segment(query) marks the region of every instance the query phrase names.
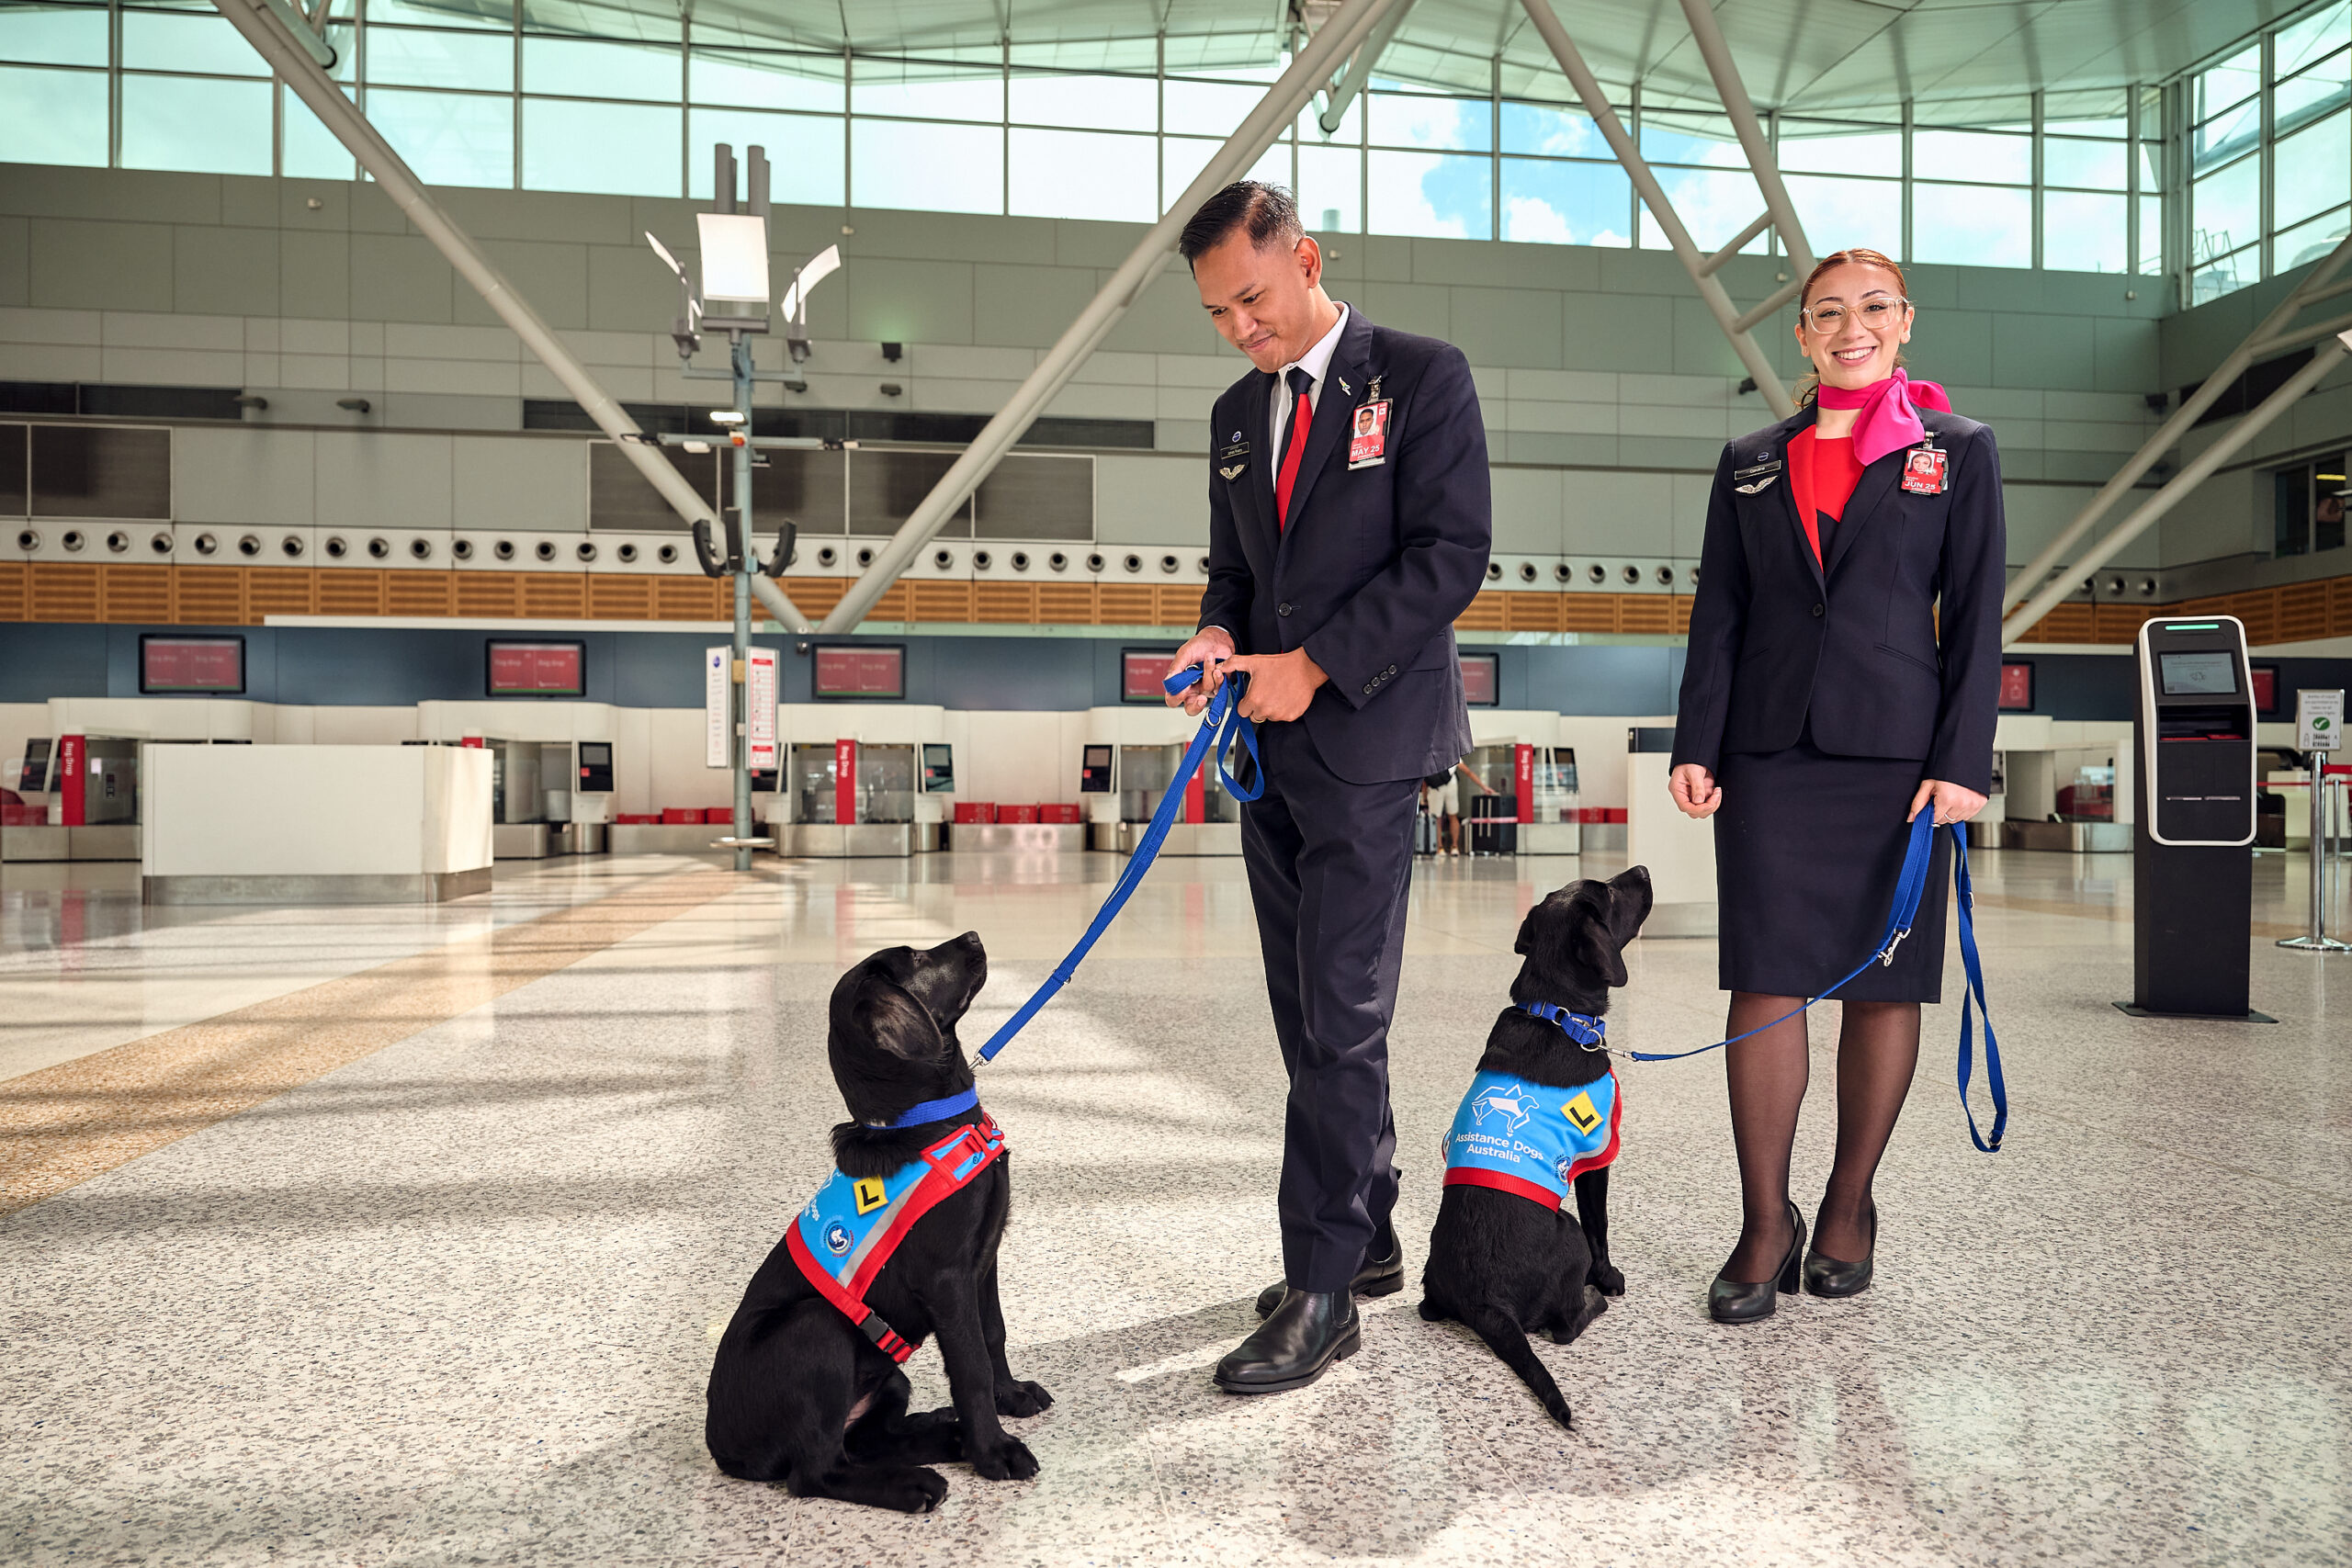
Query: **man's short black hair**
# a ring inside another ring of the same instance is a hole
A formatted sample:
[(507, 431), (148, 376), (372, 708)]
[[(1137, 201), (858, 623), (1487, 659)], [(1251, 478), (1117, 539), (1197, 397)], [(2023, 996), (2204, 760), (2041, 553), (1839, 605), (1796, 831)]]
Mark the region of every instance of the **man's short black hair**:
[(1295, 249), (1304, 233), (1295, 198), (1288, 190), (1279, 186), (1244, 179), (1227, 186), (1206, 200), (1182, 230), (1178, 249), (1189, 265), (1239, 230), (1247, 231), (1254, 249)]

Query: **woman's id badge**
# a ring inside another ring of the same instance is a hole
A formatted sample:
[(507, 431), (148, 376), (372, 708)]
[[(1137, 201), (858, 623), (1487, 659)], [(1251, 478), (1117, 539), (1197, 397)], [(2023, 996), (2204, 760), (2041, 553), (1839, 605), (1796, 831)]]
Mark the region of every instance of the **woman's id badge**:
[(1392, 404), (1392, 400), (1382, 399), (1360, 405), (1352, 411), (1348, 465), (1351, 469), (1377, 466), (1385, 462), (1385, 444)]
[(1907, 492), (1924, 494), (1942, 493), (1947, 488), (1947, 455), (1943, 450), (1932, 447), (1920, 447), (1907, 452), (1901, 487)]

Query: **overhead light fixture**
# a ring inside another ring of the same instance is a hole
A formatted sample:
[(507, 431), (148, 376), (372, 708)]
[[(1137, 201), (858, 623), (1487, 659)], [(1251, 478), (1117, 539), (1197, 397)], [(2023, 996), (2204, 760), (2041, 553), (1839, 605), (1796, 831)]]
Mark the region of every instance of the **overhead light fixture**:
[(829, 245), (798, 268), (778, 308), (785, 320), (787, 349), (796, 366), (809, 357), (810, 346), (807, 330), (808, 299), (816, 286), (840, 267), (841, 260), (838, 245)]
[(707, 441), (688, 439), (683, 443), (683, 450), (693, 455), (708, 455), (712, 450), (712, 444)]
[(808, 389), (808, 384), (805, 378), (795, 378), (785, 379), (781, 384), (786, 390), (789, 392), (805, 394)]
[(882, 382), (879, 388), (882, 394), (890, 397), (897, 397), (903, 394), (903, 388), (901, 384), (894, 382)]
[(730, 409), (717, 409), (709, 412), (708, 417), (713, 423), (728, 428), (745, 423), (745, 415), (741, 411)]

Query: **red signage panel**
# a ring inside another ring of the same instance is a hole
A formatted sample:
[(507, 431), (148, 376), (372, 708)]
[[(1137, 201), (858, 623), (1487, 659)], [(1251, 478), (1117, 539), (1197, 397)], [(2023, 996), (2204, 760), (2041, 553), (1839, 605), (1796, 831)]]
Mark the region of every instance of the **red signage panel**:
[(2257, 714), (2274, 714), (2279, 710), (2278, 672), (2278, 666), (2252, 665), (2250, 671), (2254, 705)]
[(857, 742), (853, 739), (842, 738), (836, 739), (835, 773), (835, 822), (840, 825), (852, 825), (857, 821), (856, 808)]
[(241, 694), (245, 690), (243, 637), (194, 637), (142, 636), (141, 639), (141, 692), (147, 694), (191, 693), (199, 694)]
[(818, 647), (814, 651), (812, 691), (815, 697), (840, 699), (899, 699), (904, 696), (904, 648), (900, 646), (836, 646)]
[(1998, 703), (1999, 710), (2015, 711), (2030, 710), (2034, 706), (2033, 685), (2034, 666), (2030, 662), (2005, 662), (2001, 667)]
[(1169, 663), (1174, 655), (1174, 650), (1123, 649), (1121, 701), (1129, 703), (1158, 704), (1164, 702), (1166, 694), (1163, 681)]
[(1465, 704), (1469, 705), (1498, 706), (1498, 656), (1491, 653), (1465, 653), (1459, 656)]
[(491, 695), (584, 696), (584, 645), (578, 642), (526, 642), (492, 640), (488, 645), (488, 691)]

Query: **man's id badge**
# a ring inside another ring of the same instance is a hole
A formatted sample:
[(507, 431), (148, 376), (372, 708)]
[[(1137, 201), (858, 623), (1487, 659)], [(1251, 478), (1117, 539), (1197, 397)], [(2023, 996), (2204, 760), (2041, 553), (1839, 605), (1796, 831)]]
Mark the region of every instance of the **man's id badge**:
[(1907, 492), (1924, 494), (1942, 493), (1947, 488), (1947, 455), (1941, 448), (1921, 447), (1907, 451), (1901, 488)]
[(1351, 469), (1376, 466), (1385, 462), (1385, 445), (1392, 405), (1392, 400), (1382, 399), (1360, 405), (1352, 411), (1347, 466)]

